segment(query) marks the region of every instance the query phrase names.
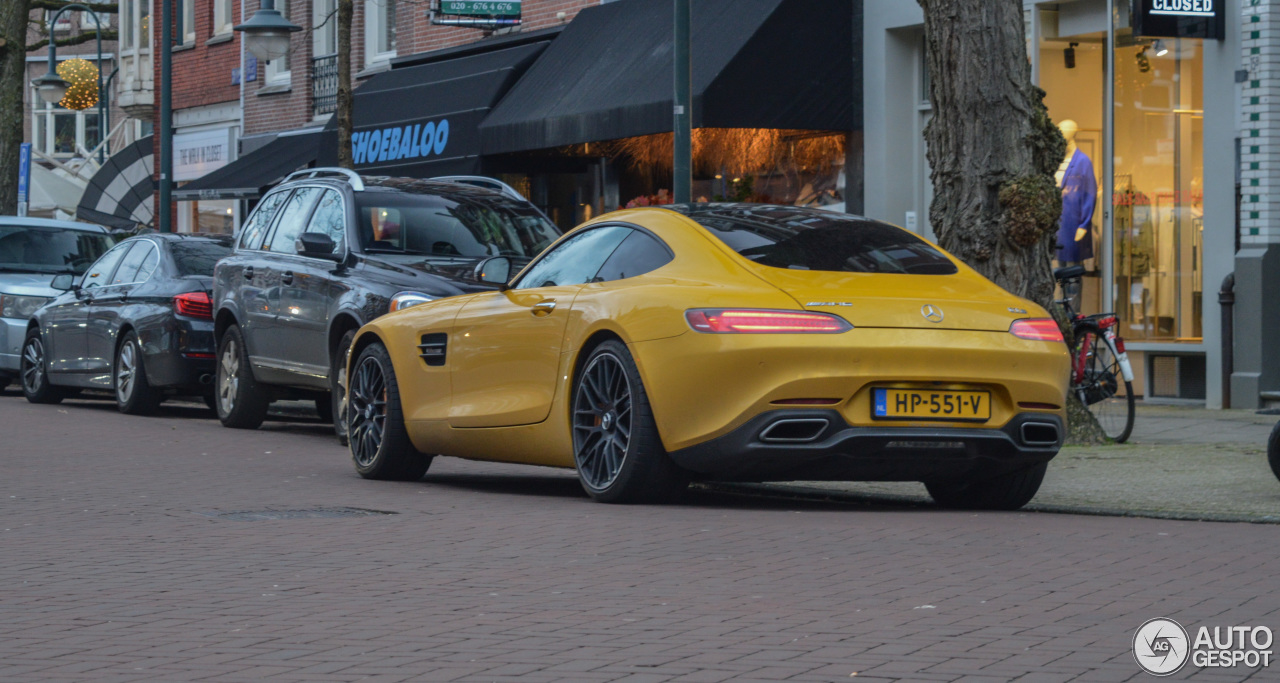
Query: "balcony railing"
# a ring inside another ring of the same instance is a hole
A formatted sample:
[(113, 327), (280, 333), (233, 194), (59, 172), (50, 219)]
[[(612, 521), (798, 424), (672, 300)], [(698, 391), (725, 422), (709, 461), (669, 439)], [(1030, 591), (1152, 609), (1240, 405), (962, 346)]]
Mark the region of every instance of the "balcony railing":
[(336, 110), (338, 83), (338, 62), (337, 55), (312, 58), (313, 115), (319, 116), (331, 113)]

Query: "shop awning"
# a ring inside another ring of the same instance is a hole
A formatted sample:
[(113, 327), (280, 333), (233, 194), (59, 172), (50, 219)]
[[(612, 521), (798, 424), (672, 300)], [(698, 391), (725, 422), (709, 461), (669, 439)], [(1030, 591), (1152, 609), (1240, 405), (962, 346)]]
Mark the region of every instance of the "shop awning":
[[(475, 174), (480, 170), (479, 124), (501, 98), (549, 44), (549, 40), (397, 68), (373, 77), (353, 92), (354, 106), (353, 156), (356, 169), (361, 173), (417, 177)], [(337, 148), (334, 120), (326, 128), (319, 165), (336, 165)]]
[(173, 191), (174, 201), (194, 201), (204, 199), (247, 199), (259, 197), (267, 189), (294, 171), (310, 166), (316, 162), (322, 135), (319, 130), (305, 133), (281, 135), (274, 140), (226, 165)]
[(135, 229), (139, 224), (150, 225), (154, 217), (153, 136), (145, 136), (110, 156), (89, 181), (75, 211), (76, 217), (82, 220), (120, 229)]
[[(855, 2), (796, 0), (699, 0), (692, 5), (693, 126), (698, 127), (753, 128), (849, 131), (861, 129), (861, 37), (855, 29)], [(483, 154), (498, 154), (672, 131), (672, 45), (673, 17), (669, 0), (624, 0), (583, 9), (480, 126)]]

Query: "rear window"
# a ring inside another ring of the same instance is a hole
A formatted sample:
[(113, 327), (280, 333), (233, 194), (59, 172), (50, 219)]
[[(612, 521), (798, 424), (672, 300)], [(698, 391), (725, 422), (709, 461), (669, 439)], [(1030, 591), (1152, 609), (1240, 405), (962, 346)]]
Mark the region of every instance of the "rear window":
[(0, 271), (81, 274), (116, 243), (116, 239), (107, 234), (69, 229), (23, 226), (0, 225)]
[(215, 263), (219, 260), (232, 254), (232, 247), (230, 241), (214, 240), (191, 240), (177, 240), (170, 242), (169, 247), (175, 265), (180, 276), (201, 276), (212, 277)]
[(442, 259), (505, 256), (528, 259), (537, 255), (559, 236), (559, 231), (530, 205), (522, 205), (496, 196), (490, 203), (431, 195), (394, 192), (357, 192), (360, 240), (367, 253), (394, 254)]
[(685, 204), (665, 207), (684, 214), (699, 223), (736, 252), (760, 265), (788, 269), (864, 273), (934, 274), (943, 275), (959, 272), (953, 262), (939, 250), (907, 231), (879, 222), (848, 215), (807, 208), (766, 205)]

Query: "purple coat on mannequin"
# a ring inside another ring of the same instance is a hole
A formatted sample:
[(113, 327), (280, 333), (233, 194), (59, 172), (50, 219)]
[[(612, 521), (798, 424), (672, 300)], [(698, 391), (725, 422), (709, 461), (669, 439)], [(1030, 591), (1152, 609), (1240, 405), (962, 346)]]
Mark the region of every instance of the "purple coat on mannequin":
[[(1056, 256), (1061, 263), (1084, 261), (1093, 257), (1092, 219), (1097, 197), (1097, 185), (1092, 164), (1087, 156), (1077, 148), (1069, 163), (1062, 181), (1062, 211), (1057, 241), (1062, 248)], [(1086, 231), (1080, 240), (1076, 241), (1076, 233), (1082, 227)]]

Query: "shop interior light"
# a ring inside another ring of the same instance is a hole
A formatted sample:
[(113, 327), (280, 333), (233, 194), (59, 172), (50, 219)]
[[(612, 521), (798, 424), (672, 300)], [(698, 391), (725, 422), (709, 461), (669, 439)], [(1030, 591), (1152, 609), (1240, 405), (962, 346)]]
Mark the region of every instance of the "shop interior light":
[(1074, 69), (1076, 66), (1076, 59), (1075, 48), (1080, 44), (1076, 42), (1070, 42), (1068, 47), (1064, 49), (1064, 58), (1065, 68), (1070, 69)]
[(1154, 41), (1153, 47), (1157, 57), (1162, 57), (1169, 53), (1169, 49), (1163, 40), (1158, 39)]

